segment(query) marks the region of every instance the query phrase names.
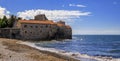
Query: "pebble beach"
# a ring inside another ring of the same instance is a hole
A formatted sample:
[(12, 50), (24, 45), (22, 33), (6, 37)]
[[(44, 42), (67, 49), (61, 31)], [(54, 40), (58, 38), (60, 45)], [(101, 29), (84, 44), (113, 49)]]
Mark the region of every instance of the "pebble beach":
[(41, 52), (41, 51), (26, 45), (18, 43), (20, 42), (24, 42), (20, 40), (12, 39), (0, 38), (0, 61), (76, 61), (73, 59), (67, 59), (69, 58), (66, 59), (56, 54), (54, 54), (47, 52)]

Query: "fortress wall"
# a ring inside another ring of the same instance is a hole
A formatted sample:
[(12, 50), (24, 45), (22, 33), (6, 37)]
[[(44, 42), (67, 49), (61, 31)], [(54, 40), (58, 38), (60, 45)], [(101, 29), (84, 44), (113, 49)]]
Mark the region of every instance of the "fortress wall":
[(21, 24), (21, 28), (20, 32), (21, 30), (21, 35), (23, 39), (29, 39), (27, 40), (31, 39), (29, 40), (35, 39), (42, 40), (47, 39), (51, 39), (52, 37), (55, 38), (53, 37), (57, 30), (56, 26), (54, 25), (38, 24)]
[(0, 37), (7, 38), (11, 38), (20, 39), (20, 29), (14, 28), (0, 28)]

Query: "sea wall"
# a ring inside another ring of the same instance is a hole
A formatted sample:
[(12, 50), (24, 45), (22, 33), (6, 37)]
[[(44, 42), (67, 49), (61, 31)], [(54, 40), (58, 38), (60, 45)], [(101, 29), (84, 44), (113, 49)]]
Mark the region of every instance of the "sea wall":
[(20, 39), (20, 29), (16, 28), (0, 28), (0, 37), (5, 38), (11, 38), (16, 39)]
[[(41, 29), (37, 28), (39, 29), (34, 29), (34, 27), (33, 25), (33, 29), (29, 29), (29, 26), (27, 30), (22, 28), (25, 28), (23, 27), (19, 29), (20, 28), (0, 28), (0, 37), (3, 38), (17, 39), (28, 40), (50, 40), (57, 39), (55, 40), (60, 39), (71, 39), (72, 38), (71, 34), (72, 36), (71, 31), (71, 29), (67, 29), (64, 27), (59, 27), (59, 28), (56, 26), (51, 25), (50, 27), (52, 28), (47, 28)], [(25, 32), (26, 30), (28, 34), (23, 33)]]

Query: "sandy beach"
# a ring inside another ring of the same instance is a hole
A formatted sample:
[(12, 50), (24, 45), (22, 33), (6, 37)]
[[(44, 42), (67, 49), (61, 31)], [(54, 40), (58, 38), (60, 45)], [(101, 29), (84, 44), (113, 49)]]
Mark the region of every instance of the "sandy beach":
[(20, 44), (18, 43), (23, 41), (19, 40), (13, 39), (0, 38), (0, 61), (75, 61), (75, 59), (69, 58), (67, 56), (67, 58), (63, 56), (63, 57), (59, 55), (53, 53), (45, 52), (41, 51), (26, 45)]

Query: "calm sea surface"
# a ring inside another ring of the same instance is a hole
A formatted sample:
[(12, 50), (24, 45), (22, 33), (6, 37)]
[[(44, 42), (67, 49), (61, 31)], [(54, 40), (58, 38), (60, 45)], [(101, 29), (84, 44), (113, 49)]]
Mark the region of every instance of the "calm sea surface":
[(120, 58), (120, 35), (75, 35), (74, 34), (73, 39), (69, 40), (65, 40), (57, 42), (50, 42), (36, 43), (37, 46), (40, 46), (49, 48), (53, 48), (63, 50), (70, 52), (78, 52), (82, 54), (86, 54), (92, 56), (100, 56), (107, 57), (105, 56), (115, 58)]

